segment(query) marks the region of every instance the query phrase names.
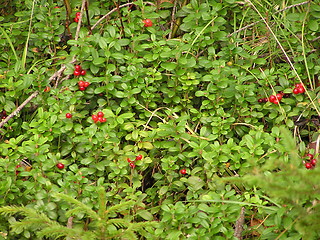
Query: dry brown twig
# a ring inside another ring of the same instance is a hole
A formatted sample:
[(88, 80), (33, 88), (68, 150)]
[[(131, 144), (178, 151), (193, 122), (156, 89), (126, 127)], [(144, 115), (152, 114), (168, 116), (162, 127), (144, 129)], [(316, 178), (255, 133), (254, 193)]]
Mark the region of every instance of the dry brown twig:
[(40, 92), (36, 91), (30, 95), (23, 103), (19, 106), (10, 114), (0, 123), (0, 128), (2, 128), (4, 124), (8, 122), (11, 118), (17, 115), (24, 107), (25, 106), (34, 98), (38, 95), (38, 93)]

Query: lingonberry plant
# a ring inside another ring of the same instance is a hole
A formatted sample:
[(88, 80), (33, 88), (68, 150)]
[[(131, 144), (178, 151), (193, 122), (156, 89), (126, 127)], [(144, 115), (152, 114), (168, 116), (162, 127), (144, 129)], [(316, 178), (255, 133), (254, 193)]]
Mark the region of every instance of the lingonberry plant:
[(89, 1), (59, 1), (65, 5), (55, 9), (56, 1), (14, 1), (6, 1), (0, 9), (0, 128), (1, 132), (0, 153), (0, 236), (14, 239), (157, 239), (320, 239), (318, 223), (320, 209), (318, 196), (320, 176), (317, 164), (319, 153), (319, 64), (318, 39), (320, 12), (318, 1), (263, 1), (258, 4), (253, 1), (216, 0), (208, 1)]

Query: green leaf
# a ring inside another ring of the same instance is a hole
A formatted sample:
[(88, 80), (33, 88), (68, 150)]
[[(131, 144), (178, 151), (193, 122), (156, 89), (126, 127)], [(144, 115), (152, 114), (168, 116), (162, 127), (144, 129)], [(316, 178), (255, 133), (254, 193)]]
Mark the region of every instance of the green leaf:
[(166, 70), (170, 71), (174, 70), (177, 66), (177, 64), (173, 62), (163, 62), (165, 63), (161, 63), (161, 67), (165, 69)]
[(196, 191), (202, 188), (205, 184), (203, 180), (199, 177), (195, 176), (192, 176), (188, 178), (187, 182), (191, 188), (191, 190)]
[(152, 221), (153, 219), (153, 215), (149, 212), (145, 210), (141, 210), (143, 211), (138, 211), (138, 213), (136, 213), (144, 219), (148, 221)]

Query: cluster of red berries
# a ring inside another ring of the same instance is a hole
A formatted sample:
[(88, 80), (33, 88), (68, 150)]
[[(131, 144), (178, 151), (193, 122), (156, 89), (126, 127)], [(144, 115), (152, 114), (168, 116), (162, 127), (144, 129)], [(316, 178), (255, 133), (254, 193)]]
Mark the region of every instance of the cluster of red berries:
[(81, 14), (82, 13), (78, 12), (77, 11), (76, 16), (74, 19), (75, 20), (73, 21), (78, 23), (79, 22), (79, 18)]
[(104, 119), (104, 113), (100, 111), (100, 112), (97, 113), (97, 115), (92, 115), (92, 119), (94, 122), (95, 123), (99, 122), (103, 123), (107, 121), (105, 117)]
[(306, 161), (303, 161), (306, 168), (307, 169), (311, 169), (315, 167), (317, 162), (317, 161), (318, 160), (314, 159), (314, 155), (309, 153), (307, 154), (306, 154), (305, 158), (307, 158)]
[(74, 74), (73, 72), (74, 76), (81, 76), (79, 75), (83, 76), (86, 75), (86, 70), (82, 69), (83, 68), (79, 65), (75, 65)]
[(279, 92), (281, 93), (277, 93), (276, 95), (271, 95), (268, 100), (272, 103), (276, 104), (280, 104), (279, 103), (283, 97), (284, 95), (284, 93), (283, 92)]
[(3, 110), (0, 114), (1, 119), (5, 119), (7, 116), (7, 114), (5, 110)]
[(151, 20), (149, 19), (145, 19), (141, 21), (144, 23), (144, 27), (152, 27), (153, 24)]
[(90, 84), (89, 82), (80, 80), (78, 83), (78, 86), (80, 91), (84, 91)]
[(127, 158), (127, 160), (129, 164), (129, 165), (133, 170), (136, 166), (135, 163), (133, 162), (141, 160), (143, 157), (142, 155), (137, 155), (135, 158), (135, 160), (131, 160), (130, 158)]
[(302, 83), (299, 83), (295, 85), (295, 87), (292, 92), (294, 93), (292, 94), (298, 94), (306, 92), (305, 91), (305, 89)]

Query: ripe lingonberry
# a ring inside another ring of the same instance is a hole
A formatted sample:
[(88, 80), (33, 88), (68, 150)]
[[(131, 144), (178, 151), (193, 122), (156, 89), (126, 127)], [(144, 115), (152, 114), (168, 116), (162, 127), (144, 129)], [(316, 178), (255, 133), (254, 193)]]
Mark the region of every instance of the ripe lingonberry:
[(277, 99), (276, 99), (272, 102), (275, 104), (279, 104), (279, 100)]
[(181, 174), (185, 175), (187, 173), (186, 169), (181, 169), (180, 172)]
[(107, 121), (106, 119), (107, 118), (101, 117), (100, 122), (103, 123)]
[(75, 17), (74, 20), (74, 22), (78, 23), (79, 22), (79, 18)]
[(141, 160), (143, 157), (142, 155), (137, 155), (135, 159), (137, 161)]
[(72, 116), (72, 114), (70, 113), (66, 113), (66, 118), (71, 118)]
[(311, 159), (310, 162), (313, 166), (315, 166), (317, 162), (317, 160), (315, 159)]
[(75, 65), (75, 70), (80, 72), (82, 69), (83, 68), (79, 65)]
[(78, 82), (78, 86), (81, 87), (85, 87), (85, 82), (81, 80)]
[(144, 24), (144, 27), (151, 27), (153, 24), (151, 20), (149, 19), (146, 19), (142, 20)]
[(98, 116), (96, 115), (92, 115), (92, 120), (96, 123), (98, 120)]
[(264, 103), (263, 98), (262, 98), (258, 99), (259, 104), (260, 103), (263, 103), (263, 101)]
[(306, 154), (306, 157), (310, 159), (309, 160), (313, 159), (314, 155), (310, 153)]
[(281, 93), (277, 93), (279, 94), (276, 94), (276, 99), (277, 97), (278, 101), (282, 101), (281, 100), (283, 96)]
[(57, 168), (62, 169), (64, 168), (64, 164), (63, 163), (59, 163), (55, 166), (57, 166)]
[(97, 116), (100, 117), (104, 117), (104, 113), (100, 111), (100, 112), (97, 113)]
[(133, 169), (137, 166), (132, 162), (130, 162), (129, 164), (132, 169)]
[(74, 70), (74, 74), (73, 72), (74, 76), (80, 76), (81, 74), (81, 72), (76, 70)]
[(83, 86), (79, 87), (80, 92), (81, 91), (84, 91), (86, 88)]
[(84, 76), (85, 74), (86, 76), (86, 70), (81, 70), (80, 75)]
[(133, 161), (129, 158), (127, 158), (127, 162), (130, 163)]
[(305, 88), (302, 86), (297, 88), (299, 92), (300, 93), (304, 93), (305, 92)]
[(77, 12), (76, 14), (76, 18), (77, 16), (79, 18), (81, 14), (81, 12)]
[(306, 161), (305, 166), (307, 169), (311, 169), (313, 166), (310, 162), (307, 162)]
[(299, 94), (300, 92), (298, 88), (294, 88), (292, 92), (294, 93), (292, 94)]
[(269, 101), (273, 103), (274, 101), (275, 99), (276, 101), (276, 96), (275, 95), (271, 95), (269, 98)]
[(84, 82), (84, 87), (86, 88), (91, 84), (89, 82)]

